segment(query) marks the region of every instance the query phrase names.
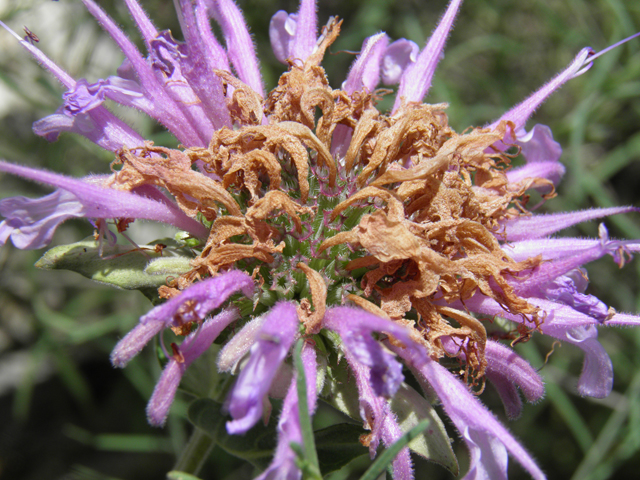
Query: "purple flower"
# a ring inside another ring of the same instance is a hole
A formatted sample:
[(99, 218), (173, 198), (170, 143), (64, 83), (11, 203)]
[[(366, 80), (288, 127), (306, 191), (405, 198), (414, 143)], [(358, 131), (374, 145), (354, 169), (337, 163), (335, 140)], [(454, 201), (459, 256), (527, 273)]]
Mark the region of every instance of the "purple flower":
[[(297, 480), (301, 478), (301, 473), (296, 462), (296, 455), (289, 445), (293, 442), (300, 444), (303, 442), (300, 424), (297, 387), (297, 374), (292, 380), (285, 398), (278, 424), (278, 444), (272, 462), (267, 468), (256, 480)], [(305, 373), (307, 388), (307, 402), (310, 416), (314, 413), (317, 400), (317, 390), (316, 385), (317, 369), (316, 350), (306, 342), (302, 349), (301, 358)]]
[(175, 349), (174, 354), (169, 360), (162, 373), (147, 406), (147, 416), (149, 423), (155, 426), (162, 426), (165, 422), (182, 377), (188, 367), (210, 347), (213, 342), (224, 328), (239, 318), (238, 312), (233, 309), (228, 309), (213, 317), (206, 320), (178, 346), (172, 345)]
[(388, 398), (393, 396), (404, 379), (400, 363), (375, 340), (370, 336), (374, 331), (390, 333), (402, 340), (409, 340), (408, 331), (400, 326), (370, 314), (364, 311), (343, 307), (336, 307), (326, 313), (324, 323), (325, 327), (339, 334), (344, 345), (345, 351), (360, 363), (368, 368), (370, 373), (369, 383), (373, 388), (376, 395)]
[(234, 421), (227, 422), (227, 431), (232, 434), (245, 433), (259, 420), (262, 415), (263, 402), (280, 365), (288, 353), (298, 331), (299, 322), (295, 304), (283, 302), (273, 307), (265, 319), (263, 324), (256, 336), (256, 341), (250, 351), (250, 357), (243, 369), (227, 401), (227, 407)]
[(200, 322), (212, 311), (219, 307), (233, 294), (239, 291), (247, 296), (251, 296), (253, 292), (253, 281), (248, 275), (239, 271), (230, 271), (219, 276), (198, 282), (163, 304), (156, 307), (140, 318), (140, 323), (123, 338), (118, 342), (111, 355), (111, 361), (114, 366), (122, 368), (136, 355), (141, 351), (151, 338), (166, 328), (173, 327), (179, 328), (193, 322)]
[(144, 187), (139, 190), (139, 194), (102, 187), (106, 179), (98, 177), (90, 177), (84, 180), (74, 179), (42, 170), (33, 169), (0, 161), (0, 170), (59, 188), (55, 192), (39, 199), (33, 200), (23, 197), (12, 197), (0, 201), (0, 212), (6, 219), (0, 223), (0, 245), (5, 243), (10, 237), (16, 247), (23, 249), (36, 249), (48, 245), (58, 225), (70, 218), (79, 217), (98, 219), (128, 218), (154, 220), (170, 224), (187, 231), (198, 237), (204, 237), (208, 234), (202, 225), (186, 216), (178, 207), (153, 187)]
[[(496, 389), (502, 400), (508, 417), (512, 419), (519, 417), (522, 411), (522, 402), (518, 391), (518, 387), (529, 402), (536, 402), (544, 396), (544, 387), (542, 379), (529, 363), (518, 355), (514, 351), (495, 341), (488, 340), (485, 347), (485, 354), (487, 362), (486, 376)], [(449, 355), (461, 357), (464, 361), (465, 353), (459, 344), (452, 338), (443, 337), (443, 343)]]
[(277, 59), (282, 63), (286, 63), (290, 61), (304, 62), (313, 52), (316, 45), (317, 29), (317, 23), (316, 6), (314, 0), (302, 0), (300, 4), (300, 9), (298, 13), (290, 14), (282, 10), (277, 12), (272, 16), (269, 28), (270, 39), (272, 48)]

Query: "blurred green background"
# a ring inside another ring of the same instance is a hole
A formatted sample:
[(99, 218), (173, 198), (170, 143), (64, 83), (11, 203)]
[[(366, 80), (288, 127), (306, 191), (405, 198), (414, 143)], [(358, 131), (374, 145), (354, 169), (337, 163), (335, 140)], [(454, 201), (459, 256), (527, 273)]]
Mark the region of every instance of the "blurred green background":
[[(118, 291), (97, 285), (71, 272), (37, 271), (32, 265), (43, 252), (21, 251), (7, 244), (0, 251), (0, 479), (158, 479), (170, 468), (189, 434), (183, 418), (187, 403), (178, 403), (164, 431), (147, 426), (143, 411), (160, 369), (149, 350), (122, 372), (111, 368), (107, 357), (113, 345), (150, 306), (137, 292)], [(458, 130), (492, 121), (566, 66), (583, 46), (591, 45), (596, 51), (640, 30), (640, 3), (636, 0), (470, 0), (463, 6), (427, 100), (432, 103), (449, 102), (450, 123)], [(522, 418), (507, 423), (497, 396), (489, 387), (482, 398), (534, 454), (550, 479), (637, 479), (640, 463), (640, 329), (601, 329), (600, 339), (613, 360), (615, 373), (614, 392), (605, 400), (582, 399), (574, 392), (582, 360), (581, 352), (570, 346), (557, 347), (541, 371), (547, 382), (547, 398), (535, 405), (526, 405)], [(567, 172), (556, 198), (544, 207), (550, 211), (573, 210), (597, 206), (640, 205), (640, 40), (635, 40), (598, 59), (591, 71), (567, 84), (537, 111), (534, 122), (548, 124), (563, 147)], [(112, 155), (74, 135), (64, 135), (53, 145), (31, 133), (31, 124), (59, 107), (62, 90), (4, 30), (0, 33), (0, 158), (76, 176), (107, 172)], [(90, 17), (79, 0), (0, 0), (0, 18), (20, 34), (24, 25), (40, 37), (39, 47), (76, 78), (85, 77), (91, 81), (114, 74), (123, 57)], [(383, 29), (394, 39), (405, 36), (423, 46), (446, 6), (446, 1), (328, 0), (318, 7), (321, 24), (334, 14), (344, 19), (343, 33), (324, 62), (334, 89), (339, 87), (354, 56), (341, 50), (358, 51), (364, 38)], [(640, 263), (637, 259), (620, 271), (609, 257), (588, 266), (592, 292), (619, 311), (640, 312)], [(270, 51), (267, 22), (277, 10), (297, 11), (295, 1), (238, 0), (254, 35), (267, 88), (273, 88), (282, 69)], [(251, 470), (217, 450), (201, 477), (215, 479), (249, 479)], [(170, 28), (178, 39), (181, 35), (170, 0), (141, 1), (160, 29)], [(154, 123), (133, 111), (117, 111), (155, 143), (172, 146), (176, 143)], [(0, 176), (0, 198), (15, 195), (40, 196), (49, 190), (7, 175)], [(614, 237), (640, 238), (639, 215), (608, 218), (605, 223)], [(56, 233), (53, 244), (71, 243), (92, 233), (87, 221), (69, 221)], [(537, 368), (542, 367), (552, 342), (537, 338), (516, 349)], [(135, 39), (135, 29), (121, 0), (99, 1)], [(418, 478), (452, 478), (445, 470), (418, 460)], [(142, 243), (164, 235), (156, 226), (144, 224), (131, 234)], [(596, 236), (597, 221), (565, 233)], [(527, 478), (512, 459), (511, 478)], [(463, 446), (457, 445), (463, 473), (467, 461)], [(348, 478), (346, 470), (333, 478)]]

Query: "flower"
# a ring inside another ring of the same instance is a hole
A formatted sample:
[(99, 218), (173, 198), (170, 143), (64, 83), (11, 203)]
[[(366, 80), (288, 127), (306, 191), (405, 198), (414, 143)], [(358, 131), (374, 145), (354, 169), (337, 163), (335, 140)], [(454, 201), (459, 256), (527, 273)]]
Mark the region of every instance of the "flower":
[[(62, 130), (79, 133), (115, 154), (114, 173), (97, 185), (1, 162), (0, 169), (60, 188), (41, 200), (3, 199), (1, 241), (11, 238), (21, 249), (45, 246), (58, 222), (70, 217), (152, 219), (176, 225), (203, 241), (194, 245), (188, 273), (167, 279), (158, 296), (167, 301), (153, 308), (116, 346), (110, 359), (121, 368), (155, 336), (167, 328), (187, 337), (173, 351), (147, 408), (150, 423), (163, 425), (183, 373), (231, 323), (241, 316), (244, 328), (228, 335), (218, 361), (220, 372), (240, 373), (226, 400), (228, 434), (243, 435), (270, 412), (269, 396), (276, 396), (278, 380), (288, 383), (278, 425), (278, 445), (271, 464), (259, 478), (301, 478), (300, 461), (289, 444), (303, 442), (301, 415), (312, 414), (320, 396), (361, 422), (370, 433), (360, 440), (375, 457), (380, 441), (389, 448), (406, 430), (391, 400), (405, 392), (403, 367), (410, 369), (427, 396), (433, 391), (469, 449), (471, 460), (466, 478), (506, 478), (509, 454), (536, 479), (546, 478), (531, 456), (471, 391), (488, 380), (495, 385), (511, 418), (523, 410), (519, 390), (531, 403), (543, 397), (543, 381), (530, 364), (488, 334), (486, 316), (503, 318), (513, 325), (504, 334), (518, 343), (539, 332), (575, 345), (586, 353), (578, 388), (580, 394), (602, 398), (612, 391), (612, 363), (596, 336), (602, 325), (639, 325), (638, 316), (619, 313), (585, 292), (587, 280), (583, 265), (608, 254), (621, 266), (640, 248), (640, 240), (611, 240), (603, 225), (598, 239), (556, 238), (551, 235), (576, 223), (638, 210), (632, 206), (537, 215), (527, 209), (527, 191), (534, 189), (550, 200), (563, 174), (561, 148), (545, 125), (524, 129), (535, 109), (567, 81), (587, 71), (599, 54), (583, 48), (567, 68), (531, 96), (487, 126), (459, 134), (449, 126), (444, 104), (423, 104), (462, 0), (453, 0), (423, 50), (404, 38), (393, 42), (382, 32), (366, 38), (340, 89), (330, 88), (321, 61), (339, 34), (342, 23), (333, 17), (318, 35), (315, 1), (302, 0), (298, 13), (276, 12), (270, 23), (270, 37), (276, 58), (289, 66), (271, 93), (265, 92), (254, 47), (240, 10), (232, 0), (176, 0), (185, 41), (176, 41), (168, 31), (158, 31), (136, 0), (125, 0), (148, 52), (144, 56), (94, 0), (81, 0), (127, 57), (116, 75), (93, 83), (72, 79), (29, 42), (20, 40), (24, 47), (65, 85), (64, 103), (56, 113), (34, 124), (34, 131), (52, 141)], [(103, 106), (105, 99), (140, 110), (161, 123), (183, 144), (178, 150), (147, 143)], [(291, 346), (300, 335), (306, 339), (301, 357), (306, 379), (308, 412), (300, 412), (296, 377), (288, 363)], [(376, 109), (377, 85), (399, 83), (392, 111), (386, 115)], [(411, 447), (403, 447), (393, 461), (394, 478), (413, 479)], [(523, 166), (509, 171), (512, 147), (526, 158)], [(216, 19), (225, 41), (225, 50), (210, 29), (209, 18)], [(445, 368), (447, 357), (460, 363), (462, 373)], [(347, 367), (350, 380), (341, 383), (336, 372)], [(158, 188), (176, 198), (173, 204)]]

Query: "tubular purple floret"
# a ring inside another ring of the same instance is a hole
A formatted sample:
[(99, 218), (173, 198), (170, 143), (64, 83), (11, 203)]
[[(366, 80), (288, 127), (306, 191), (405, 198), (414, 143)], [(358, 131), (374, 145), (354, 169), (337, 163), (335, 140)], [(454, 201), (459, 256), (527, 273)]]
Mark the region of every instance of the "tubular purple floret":
[(147, 417), (151, 425), (156, 426), (164, 425), (175, 396), (176, 391), (187, 368), (208, 349), (221, 332), (230, 324), (240, 317), (236, 309), (232, 308), (223, 311), (214, 317), (205, 320), (198, 330), (190, 334), (177, 348), (180, 356), (170, 358), (154, 389), (147, 406)]
[(200, 322), (212, 311), (221, 306), (233, 293), (240, 292), (249, 297), (253, 294), (254, 285), (252, 278), (243, 272), (232, 270), (216, 277), (207, 279), (192, 285), (181, 293), (162, 304), (155, 307), (146, 314), (140, 318), (139, 324), (118, 342), (111, 355), (111, 360), (114, 366), (122, 368), (143, 349), (150, 339), (165, 328), (173, 327), (181, 327), (190, 322)]
[(395, 113), (399, 110), (403, 103), (406, 104), (413, 102), (421, 102), (428, 92), (430, 88), (432, 79), (443, 52), (448, 36), (460, 6), (463, 0), (451, 0), (447, 9), (440, 22), (428, 41), (425, 47), (419, 55), (415, 63), (409, 66), (402, 75), (392, 112)]
[(243, 17), (242, 13), (233, 0), (208, 0), (209, 12), (221, 26), (226, 43), (229, 59), (240, 80), (264, 98), (265, 92), (254, 45)]
[(161, 85), (138, 49), (103, 10), (91, 0), (82, 0), (90, 13), (95, 17), (98, 22), (113, 39), (129, 61), (133, 67), (143, 88), (148, 96), (153, 99), (153, 103), (157, 110), (153, 117), (168, 128), (180, 141), (187, 145), (200, 146), (207, 145), (209, 139), (200, 138), (191, 120), (187, 118), (188, 112), (184, 112), (182, 108), (168, 94), (163, 85)]
[(137, 0), (124, 0), (135, 23), (145, 43), (147, 50), (150, 50), (150, 42), (158, 35), (158, 31), (150, 18), (145, 12), (138, 2)]

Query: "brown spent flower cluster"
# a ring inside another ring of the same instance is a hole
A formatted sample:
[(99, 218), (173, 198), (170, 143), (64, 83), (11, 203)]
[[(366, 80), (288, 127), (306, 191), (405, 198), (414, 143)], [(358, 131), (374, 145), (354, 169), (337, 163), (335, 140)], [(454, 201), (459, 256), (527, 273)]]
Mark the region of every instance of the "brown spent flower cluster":
[[(302, 65), (292, 62), (266, 100), (227, 72), (217, 72), (225, 84), (234, 88), (228, 102), (237, 128), (216, 130), (208, 148), (172, 150), (148, 144), (134, 150), (123, 150), (115, 162), (123, 165), (114, 175), (113, 186), (127, 190), (147, 184), (163, 187), (175, 197), (180, 207), (193, 218), (199, 213), (214, 224), (202, 253), (192, 262), (193, 270), (159, 292), (168, 298), (197, 280), (231, 268), (240, 260), (253, 259), (270, 264), (284, 251), (284, 232), (272, 217), (285, 213), (300, 235), (303, 230), (303, 216), (318, 214), (315, 199), (309, 199), (309, 166), (327, 174), (321, 180), (329, 190), (337, 191), (336, 178), (346, 179), (345, 187), (357, 185), (331, 213), (332, 222), (353, 206), (375, 206), (375, 211), (364, 215), (357, 226), (324, 239), (314, 251), (319, 258), (331, 247), (346, 243), (366, 254), (347, 263), (346, 270), (367, 268), (358, 291), (343, 298), (375, 314), (413, 326), (415, 334), (435, 359), (448, 355), (439, 339), (445, 335), (460, 339), (466, 362), (465, 377), (474, 383), (484, 375), (486, 364), (484, 354), (487, 332), (482, 322), (467, 312), (446, 305), (467, 300), (478, 291), (504, 305), (509, 312), (533, 316), (532, 330), (538, 325), (537, 309), (515, 294), (508, 280), (525, 275), (542, 261), (538, 257), (516, 263), (504, 254), (497, 239), (501, 221), (526, 213), (527, 189), (544, 186), (553, 197), (553, 186), (546, 180), (531, 178), (512, 185), (504, 174), (510, 163), (510, 156), (491, 148), (511, 126), (504, 122), (495, 130), (472, 129), (460, 135), (448, 127), (445, 105), (406, 104), (392, 116), (382, 115), (375, 107), (375, 95), (364, 90), (351, 94), (330, 88), (321, 62), (326, 50), (339, 35), (340, 22), (333, 20), (325, 28), (316, 52)], [(328, 275), (298, 263), (309, 283), (313, 305), (306, 299), (300, 300), (299, 315), (309, 334), (319, 331), (326, 306)], [(353, 129), (345, 157), (336, 163), (330, 152), (336, 127)], [(282, 170), (285, 165), (298, 173), (295, 187), (284, 184)], [(244, 210), (229, 191), (237, 194), (244, 190), (249, 196)], [(529, 329), (521, 327), (520, 338), (526, 338)], [(197, 163), (208, 175), (192, 168)], [(316, 108), (322, 112), (316, 121)]]

